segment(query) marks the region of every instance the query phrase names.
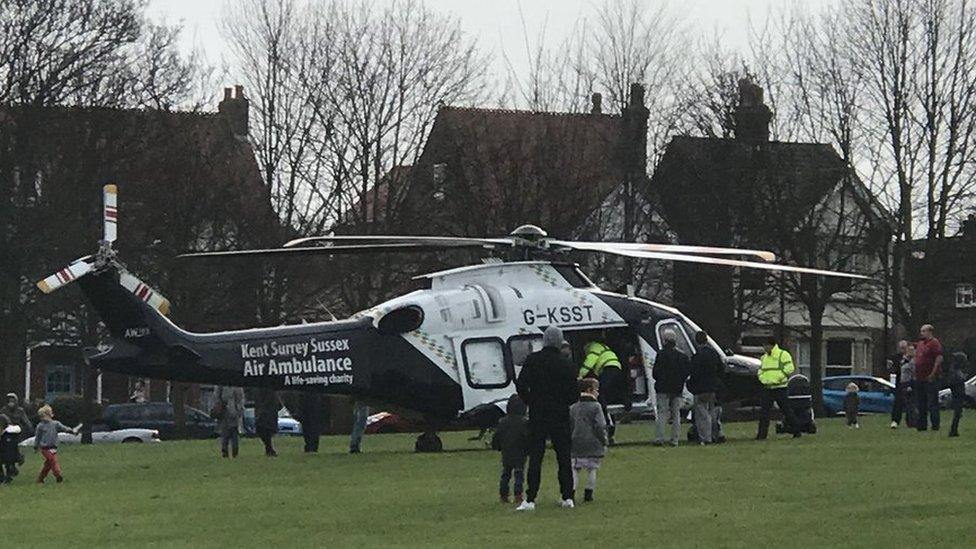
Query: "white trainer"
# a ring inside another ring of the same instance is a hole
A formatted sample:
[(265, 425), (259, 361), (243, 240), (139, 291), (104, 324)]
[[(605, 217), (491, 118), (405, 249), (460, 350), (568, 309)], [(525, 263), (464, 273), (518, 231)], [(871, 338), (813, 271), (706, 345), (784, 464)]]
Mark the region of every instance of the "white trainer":
[(573, 499), (566, 499), (561, 501), (561, 507), (565, 509), (571, 509), (575, 507), (575, 505)]
[(892, 421), (890, 425), (890, 428), (893, 429), (897, 429), (899, 423)]
[(516, 507), (515, 511), (535, 511), (535, 503), (528, 501), (524, 501)]

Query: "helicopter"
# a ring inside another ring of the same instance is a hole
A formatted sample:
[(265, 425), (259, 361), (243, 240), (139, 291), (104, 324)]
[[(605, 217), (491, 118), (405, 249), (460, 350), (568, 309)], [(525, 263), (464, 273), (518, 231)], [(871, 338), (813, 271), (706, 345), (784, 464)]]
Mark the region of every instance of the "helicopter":
[[(486, 429), (504, 415), (508, 397), (515, 392), (515, 381), (527, 355), (542, 348), (542, 332), (551, 324), (561, 328), (574, 356), (581, 357), (583, 346), (594, 337), (603, 338), (628, 361), (632, 412), (654, 411), (653, 363), (665, 337), (675, 335), (679, 350), (695, 353), (692, 337), (700, 328), (677, 309), (639, 297), (602, 290), (574, 263), (559, 260), (558, 255), (575, 251), (609, 254), (637, 259), (675, 261), (862, 279), (861, 275), (779, 264), (771, 251), (655, 243), (593, 242), (554, 239), (536, 225), (521, 225), (508, 236), (489, 238), (445, 236), (317, 236), (295, 239), (278, 248), (187, 253), (188, 258), (262, 257), (470, 249), (515, 252), (520, 260), (497, 260), (417, 276), (423, 287), (340, 320), (210, 333), (192, 333), (169, 320), (170, 301), (128, 271), (112, 247), (118, 236), (118, 187), (107, 184), (103, 189), (103, 237), (95, 254), (80, 258), (36, 284), (44, 294), (76, 282), (107, 328), (111, 340), (87, 360), (90, 367), (123, 374), (176, 381), (349, 395), (368, 402), (380, 402), (420, 414), (431, 436), (441, 427), (457, 423)], [(758, 393), (757, 360), (723, 351), (714, 340), (708, 342), (724, 357), (732, 396)]]

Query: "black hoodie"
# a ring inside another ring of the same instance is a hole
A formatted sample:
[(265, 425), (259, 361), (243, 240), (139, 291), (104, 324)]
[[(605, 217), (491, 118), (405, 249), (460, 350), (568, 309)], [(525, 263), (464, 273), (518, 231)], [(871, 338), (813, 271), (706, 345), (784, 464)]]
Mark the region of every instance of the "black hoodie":
[(513, 395), (509, 398), (506, 416), (499, 421), (492, 439), (492, 448), (502, 452), (502, 462), (505, 467), (520, 468), (524, 466), (527, 453), (528, 431), (528, 425), (525, 413), (526, 407), (518, 395)]
[(551, 424), (564, 423), (569, 426), (569, 407), (579, 399), (578, 383), (576, 379), (576, 370), (566, 357), (556, 347), (546, 347), (541, 350), (531, 354), (527, 358), (516, 383), (518, 395), (528, 407), (530, 422), (534, 424)]

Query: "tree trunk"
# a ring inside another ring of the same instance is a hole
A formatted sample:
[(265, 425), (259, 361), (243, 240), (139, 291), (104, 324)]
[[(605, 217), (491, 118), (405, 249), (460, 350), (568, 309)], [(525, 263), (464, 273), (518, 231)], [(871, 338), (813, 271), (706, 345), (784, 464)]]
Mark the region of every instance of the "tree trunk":
[(81, 444), (92, 444), (92, 425), (97, 418), (95, 417), (96, 413), (97, 387), (99, 371), (87, 364), (84, 366), (85, 375), (83, 393), (84, 404), (83, 408)]
[(822, 350), (823, 336), (823, 309), (817, 311), (809, 309), (810, 321), (810, 385), (812, 397), (812, 404), (815, 415), (819, 417), (825, 414), (823, 402), (823, 354)]

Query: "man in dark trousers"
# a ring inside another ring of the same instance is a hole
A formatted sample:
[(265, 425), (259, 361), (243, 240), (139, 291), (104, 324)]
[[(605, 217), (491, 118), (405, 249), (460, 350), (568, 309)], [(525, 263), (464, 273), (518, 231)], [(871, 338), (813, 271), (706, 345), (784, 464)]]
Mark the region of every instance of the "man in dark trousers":
[(576, 370), (572, 364), (560, 351), (563, 340), (562, 330), (555, 326), (550, 326), (544, 332), (543, 349), (528, 356), (516, 384), (518, 395), (529, 408), (529, 426), (527, 487), (526, 498), (516, 509), (523, 511), (534, 511), (541, 478), (541, 468), (547, 439), (551, 440), (556, 454), (562, 507), (573, 508), (573, 485), (571, 465), (571, 426), (569, 408), (578, 398), (578, 387), (576, 379)]
[(789, 379), (795, 370), (795, 366), (791, 354), (779, 346), (776, 338), (770, 336), (763, 345), (764, 353), (761, 358), (761, 362), (758, 377), (763, 386), (760, 398), (760, 405), (761, 409), (758, 430), (756, 440), (763, 440), (767, 438), (773, 402), (777, 404), (784, 417), (784, 426), (785, 432), (792, 433), (794, 438), (802, 436), (792, 407), (789, 402), (787, 387)]
[(304, 443), (304, 452), (309, 453), (318, 453), (319, 441), (323, 427), (324, 419), (324, 407), (321, 393), (301, 392), (299, 399), (300, 416), (299, 419), (302, 425)]
[(270, 388), (259, 388), (256, 393), (255, 404), (255, 408), (256, 422), (255, 420), (256, 433), (264, 445), (266, 457), (276, 457), (277, 453), (272, 439), (278, 430), (278, 413), (281, 407), (281, 403), (276, 392)]
[(902, 367), (906, 359), (910, 359), (908, 350), (909, 344), (906, 340), (900, 340), (897, 345), (898, 351), (893, 355), (887, 358), (886, 363), (889, 375), (893, 375), (896, 388), (892, 411), (890, 428), (895, 429), (898, 427), (905, 412), (907, 393), (904, 389), (907, 382), (911, 382), (902, 378)]
[(930, 418), (933, 431), (938, 431), (940, 427), (940, 412), (938, 400), (939, 380), (944, 359), (942, 343), (934, 336), (934, 326), (925, 323), (920, 329), (921, 339), (915, 344), (915, 370), (913, 390), (917, 403), (918, 416), (916, 427), (918, 431), (927, 431)]
[(689, 391), (694, 395), (694, 422), (700, 444), (711, 444), (718, 433), (712, 433), (712, 427), (714, 423), (714, 412), (720, 376), (724, 373), (724, 363), (720, 355), (709, 343), (707, 333), (700, 330), (696, 335), (697, 351), (691, 359), (690, 375), (687, 384)]

